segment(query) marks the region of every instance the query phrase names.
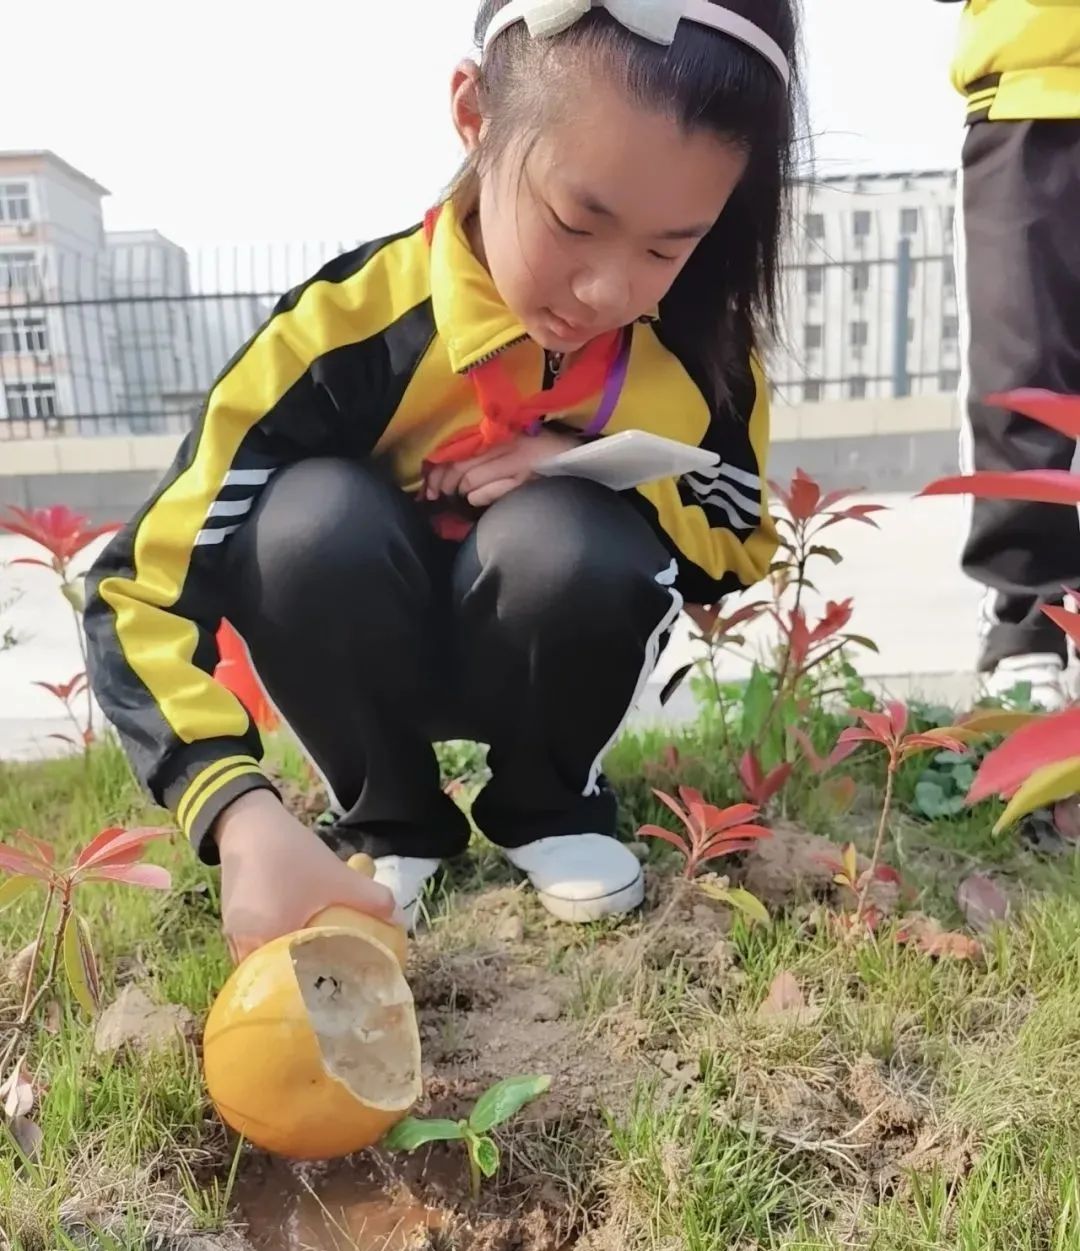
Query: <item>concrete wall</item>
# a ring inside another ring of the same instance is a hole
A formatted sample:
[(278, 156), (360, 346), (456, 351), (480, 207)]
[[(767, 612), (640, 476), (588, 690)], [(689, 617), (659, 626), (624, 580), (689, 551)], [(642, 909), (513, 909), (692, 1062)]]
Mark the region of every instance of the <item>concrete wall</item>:
[[(956, 470), (958, 438), (956, 404), (948, 396), (894, 400), (831, 402), (777, 408), (774, 415), (774, 441), (769, 468), (769, 477), (784, 480), (799, 466), (829, 487), (860, 487), (873, 492), (915, 492), (933, 478)], [(33, 508), (62, 503), (86, 513), (98, 521), (127, 519), (144, 501), (176, 453), (180, 435), (84, 438), (44, 438), (5, 442), (0, 423), (0, 508), (10, 504)]]

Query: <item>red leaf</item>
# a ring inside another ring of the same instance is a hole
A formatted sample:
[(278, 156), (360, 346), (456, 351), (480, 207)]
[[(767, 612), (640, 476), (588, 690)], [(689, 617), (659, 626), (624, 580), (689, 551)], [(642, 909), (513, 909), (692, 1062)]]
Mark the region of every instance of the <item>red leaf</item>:
[(80, 880), (84, 882), (99, 881), (117, 882), (149, 889), (168, 890), (171, 886), (171, 876), (168, 870), (156, 865), (145, 864), (117, 865), (113, 864), (95, 868), (80, 874)]
[(828, 601), (825, 614), (809, 636), (809, 641), (811, 645), (825, 641), (846, 627), (849, 623), (853, 614), (853, 600), (849, 598), (841, 602)]
[(750, 850), (761, 840), (772, 836), (772, 832), (763, 827), (753, 826), (741, 826), (710, 839), (705, 843), (700, 859), (713, 859), (732, 854), (738, 851)]
[(8, 509), (14, 520), (0, 520), (0, 529), (28, 538), (49, 552), (58, 564), (64, 565), (99, 536), (116, 531), (121, 527), (117, 524), (90, 526), (87, 518), (61, 505), (31, 511), (12, 506)]
[(901, 701), (889, 701), (886, 706), (893, 739), (899, 739), (904, 735), (908, 722), (908, 709)]
[(1072, 708), (1065, 711), (1027, 725), (1018, 730), (985, 758), (968, 795), (968, 803), (974, 803), (993, 795), (1007, 795), (1012, 793), (1039, 769), (1080, 755), (1080, 708)]
[(1043, 605), (1041, 611), (1063, 630), (1070, 639), (1080, 647), (1080, 615), (1061, 606)]
[(263, 687), (251, 663), (245, 642), (228, 621), (222, 621), (216, 638), (220, 660), (214, 671), (214, 678), (237, 698), (259, 729), (268, 732), (275, 730), (279, 724), (279, 718), (267, 698)]
[(854, 713), (864, 724), (878, 741), (887, 746), (893, 740), (893, 726), (891, 714), (887, 712), (878, 712), (855, 709)]
[(790, 505), (789, 510), (795, 521), (808, 521), (814, 514), (821, 500), (821, 487), (800, 469), (797, 469), (791, 481), (789, 496)]
[(760, 763), (755, 752), (751, 749), (744, 754), (739, 763), (738, 774), (743, 785), (749, 795), (756, 791), (763, 781), (763, 775)]
[(44, 864), (52, 864), (55, 860), (55, 849), (47, 843), (30, 835), (22, 830), (16, 830), (13, 837), (17, 840), (26, 844), (35, 850)]
[(874, 878), (878, 881), (893, 884), (900, 885), (902, 880), (900, 873), (893, 867), (885, 865), (879, 865), (875, 871)]
[(75, 863), (76, 870), (82, 870), (112, 862), (128, 863), (127, 854), (132, 848), (141, 852), (149, 842), (167, 837), (169, 832), (161, 828), (139, 828), (127, 831), (117, 826), (101, 831), (79, 854)]
[(956, 754), (964, 754), (968, 749), (965, 742), (948, 734), (946, 730), (932, 730), (925, 733), (910, 735), (904, 739), (901, 745), (901, 752), (904, 759), (920, 751), (933, 749), (950, 751)]
[(638, 831), (639, 836), (651, 837), (663, 840), (677, 849), (689, 863), (692, 856), (691, 846), (681, 836), (656, 825), (648, 824), (641, 827)]
[(1031, 470), (1011, 472), (982, 472), (969, 475), (942, 478), (923, 489), (921, 496), (970, 495), (983, 499), (999, 499), (1073, 505), (1080, 505), (1080, 475), (1066, 470)]
[(66, 683), (55, 684), (42, 681), (36, 681), (31, 684), (45, 689), (65, 704), (76, 695), (82, 692), (86, 679), (85, 673), (78, 673)]
[[(653, 787), (653, 794), (679, 818), (680, 822), (684, 825), (691, 837), (694, 833), (694, 827), (690, 816), (682, 806), (670, 795)], [(679, 788), (681, 794), (683, 788)]]
[(985, 403), (1022, 414), (1074, 439), (1080, 439), (1080, 396), (1062, 394), (1043, 389), (1021, 388), (1009, 392), (992, 394), (986, 397)]
[[(7, 563), (12, 566), (31, 566), (43, 568), (51, 572), (55, 571), (52, 565), (39, 559), (26, 557), (13, 560)], [(11, 527), (0, 527), (1, 528), (9, 529)]]
[(32, 877), (39, 880), (48, 881), (53, 877), (49, 864), (0, 843), (0, 870), (16, 874)]
[(886, 745), (880, 737), (871, 730), (857, 727), (851, 727), (842, 731), (838, 740), (838, 746), (849, 746), (854, 750), (861, 742), (871, 742), (881, 745)]

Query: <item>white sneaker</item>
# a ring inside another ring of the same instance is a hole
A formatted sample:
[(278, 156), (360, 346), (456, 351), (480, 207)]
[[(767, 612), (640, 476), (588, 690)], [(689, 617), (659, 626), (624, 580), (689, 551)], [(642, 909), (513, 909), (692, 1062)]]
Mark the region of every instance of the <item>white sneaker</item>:
[(985, 675), (983, 682), (984, 696), (996, 700), (1006, 700), (1019, 685), (1031, 685), (1030, 701), (1035, 706), (1050, 712), (1062, 710), (1068, 703), (1065, 681), (1065, 667), (1059, 655), (1038, 653), (1004, 657), (992, 672)]
[(527, 874), (545, 908), (559, 920), (578, 923), (626, 913), (640, 906), (644, 897), (644, 879), (640, 863), (629, 849), (613, 837), (590, 833), (544, 838), (518, 848), (503, 849), (511, 864)]
[(424, 888), (440, 868), (441, 861), (437, 859), (417, 858), (392, 855), (376, 858), (375, 863), (374, 880), (388, 888), (392, 893), (405, 920), (408, 934), (414, 932), (420, 899)]

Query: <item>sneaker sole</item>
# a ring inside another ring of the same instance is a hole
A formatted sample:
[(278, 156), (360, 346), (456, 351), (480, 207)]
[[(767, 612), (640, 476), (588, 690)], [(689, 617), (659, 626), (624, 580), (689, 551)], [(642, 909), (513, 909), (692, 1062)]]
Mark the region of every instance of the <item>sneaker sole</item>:
[(570, 923), (585, 923), (611, 916), (625, 915), (640, 907), (644, 900), (644, 876), (640, 874), (632, 883), (604, 895), (586, 899), (568, 899), (537, 890), (537, 895), (544, 908), (558, 920)]

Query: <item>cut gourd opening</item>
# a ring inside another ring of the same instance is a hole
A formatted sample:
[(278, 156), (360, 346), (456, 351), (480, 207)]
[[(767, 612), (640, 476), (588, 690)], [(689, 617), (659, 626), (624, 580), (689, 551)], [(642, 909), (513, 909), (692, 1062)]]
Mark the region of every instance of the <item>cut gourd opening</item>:
[(323, 930), (297, 938), (291, 949), (292, 965), (326, 1073), (344, 1085), (354, 1097), (367, 1106), (388, 1112), (411, 1108), (420, 1094), (420, 1056), (412, 995), (394, 955), (377, 940), (344, 931), (335, 932)]

